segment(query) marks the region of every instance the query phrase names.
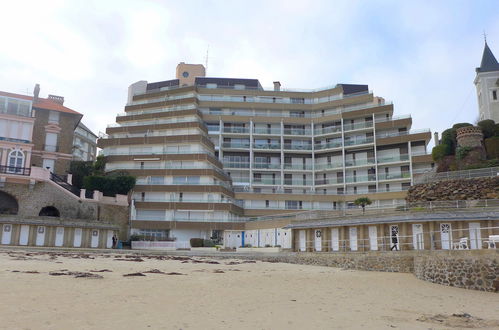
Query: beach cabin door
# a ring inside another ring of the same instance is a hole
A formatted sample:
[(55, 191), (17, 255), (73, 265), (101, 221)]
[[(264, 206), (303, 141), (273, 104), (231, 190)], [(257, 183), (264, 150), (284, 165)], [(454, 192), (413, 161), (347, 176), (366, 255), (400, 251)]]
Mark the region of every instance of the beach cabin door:
[(413, 248), (416, 250), (422, 250), (424, 249), (423, 232), (423, 225), (421, 224), (413, 224), (412, 226), (413, 240)]
[(304, 230), (300, 230), (299, 233), (299, 250), (302, 251), (306, 251), (306, 231)]
[(99, 230), (94, 229), (92, 230), (91, 231), (91, 247), (93, 248), (97, 248), (99, 244)]
[(315, 251), (321, 251), (322, 249), (322, 230), (318, 229), (316, 230), (315, 231)]
[(29, 232), (29, 226), (27, 225), (21, 225), (20, 232), (19, 244), (22, 245), (26, 245), (28, 244)]
[(370, 246), (370, 250), (374, 251), (378, 250), (377, 233), (377, 227), (375, 226), (369, 226), (369, 236)]
[(470, 245), (471, 249), (481, 249), (482, 247), (481, 236), (480, 223), (476, 222), (474, 223), (469, 223), (469, 225)]
[(45, 237), (45, 229), (47, 229), (43, 226), (39, 226), (37, 227), (36, 242), (36, 246), (42, 246), (44, 245)]
[(82, 235), (82, 229), (80, 228), (75, 228), (74, 232), (74, 236), (73, 245), (75, 247), (81, 247)]
[(113, 235), (114, 237), (114, 232), (112, 230), (108, 230), (107, 233), (106, 249), (107, 248), (112, 248), (113, 243), (112, 241)]
[(64, 236), (64, 227), (57, 227), (56, 230), (55, 245), (56, 247), (60, 247), (63, 246)]
[(12, 229), (12, 225), (8, 224), (4, 224), (3, 227), (2, 231), (1, 244), (7, 245), (11, 243), (11, 237)]
[(339, 229), (337, 228), (332, 228), (331, 230), (331, 234), (332, 250), (335, 251), (339, 251)]
[(449, 250), (451, 247), (452, 238), (451, 237), (451, 224), (447, 223), (442, 223), (441, 225), (440, 223), (441, 242), (441, 246), (443, 250)]
[(357, 242), (357, 228), (355, 227), (350, 227), (349, 230), (350, 246), (350, 250), (353, 251), (357, 251), (358, 247)]

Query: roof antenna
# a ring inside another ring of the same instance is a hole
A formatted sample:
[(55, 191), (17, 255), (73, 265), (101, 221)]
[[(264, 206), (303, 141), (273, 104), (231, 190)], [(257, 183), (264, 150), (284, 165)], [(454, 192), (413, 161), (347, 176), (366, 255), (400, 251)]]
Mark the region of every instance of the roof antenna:
[(208, 66), (209, 54), (209, 46), (208, 44), (207, 48), (205, 60), (205, 73), (207, 77)]
[(487, 34), (485, 33), (485, 29), (483, 33), (485, 43), (487, 43), (487, 39), (485, 38), (487, 38)]

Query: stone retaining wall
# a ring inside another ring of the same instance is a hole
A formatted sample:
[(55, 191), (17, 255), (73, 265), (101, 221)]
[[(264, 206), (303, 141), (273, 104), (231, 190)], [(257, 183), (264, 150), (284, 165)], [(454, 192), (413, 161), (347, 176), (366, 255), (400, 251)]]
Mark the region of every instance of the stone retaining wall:
[(470, 255), (465, 255), (458, 253), (451, 255), (452, 254), (443, 255), (433, 254), (414, 257), (414, 274), (419, 279), (439, 284), (477, 290), (495, 292), (499, 292), (499, 269), (498, 254)]

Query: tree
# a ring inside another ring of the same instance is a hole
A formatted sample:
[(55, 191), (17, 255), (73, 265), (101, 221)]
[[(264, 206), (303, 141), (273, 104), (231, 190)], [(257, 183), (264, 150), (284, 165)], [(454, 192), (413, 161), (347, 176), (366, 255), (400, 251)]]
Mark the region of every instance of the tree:
[(491, 137), (495, 135), (496, 126), (494, 121), (492, 120), (483, 120), (479, 122), (478, 121), (477, 125), (482, 131), (484, 138), (485, 139)]
[(372, 201), (367, 197), (361, 197), (357, 199), (354, 202), (355, 205), (361, 206), (363, 210), (363, 215), (365, 212), (365, 206), (367, 205), (371, 205), (372, 203)]
[(84, 178), (93, 174), (94, 169), (93, 164), (92, 162), (84, 161), (73, 161), (70, 163), (70, 167), (69, 171), (72, 175), (72, 184), (79, 189), (83, 188), (83, 182)]

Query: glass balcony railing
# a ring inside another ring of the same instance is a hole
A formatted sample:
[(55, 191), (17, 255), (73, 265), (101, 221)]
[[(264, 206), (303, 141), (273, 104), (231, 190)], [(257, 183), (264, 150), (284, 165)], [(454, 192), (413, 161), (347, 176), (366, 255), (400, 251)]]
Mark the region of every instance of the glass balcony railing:
[(312, 165), (306, 164), (284, 164), (284, 169), (287, 170), (312, 170)]
[(249, 168), (250, 166), (250, 164), (245, 162), (223, 162), (224, 169), (225, 168)]
[(310, 144), (290, 144), (286, 143), (285, 145), (284, 143), (284, 149), (289, 150), (312, 150), (312, 145)]
[(254, 163), (253, 166), (254, 169), (279, 169), (281, 168), (281, 164), (263, 163)]
[(367, 122), (350, 124), (345, 124), (344, 127), (344, 131), (359, 130), (357, 129), (372, 128), (373, 126), (372, 120)]
[(223, 130), (224, 133), (230, 133), (245, 134), (249, 133), (249, 128), (247, 127), (224, 127)]
[(254, 132), (255, 134), (272, 135), (280, 135), (281, 133), (281, 129), (279, 128), (260, 128), (256, 127), (254, 128)]
[(314, 129), (315, 135), (319, 135), (333, 133), (341, 133), (341, 126), (330, 126), (332, 127), (320, 128), (316, 128)]
[(343, 163), (331, 163), (329, 164), (316, 164), (315, 166), (315, 170), (319, 170), (336, 169), (342, 169), (343, 167)]
[(250, 145), (250, 143), (248, 142), (223, 142), (222, 146), (225, 148), (234, 148), (245, 149), (249, 149)]
[(378, 180), (386, 180), (405, 179), (410, 179), (410, 174), (409, 172), (405, 172), (403, 173), (396, 173), (392, 174), (382, 173), (378, 174)]
[(292, 179), (292, 180), (287, 179), (284, 179), (283, 185), (298, 186), (310, 186), (314, 183), (313, 182), (312, 180)]
[(369, 138), (353, 139), (345, 139), (345, 146), (349, 146), (366, 144), (373, 143), (374, 139), (371, 137), (367, 137)]
[(338, 148), (342, 147), (342, 145), (341, 141), (337, 142), (332, 142), (317, 144), (314, 145), (315, 150), (321, 150), (325, 149)]
[(409, 161), (409, 155), (405, 154), (400, 155), (391, 157), (378, 157), (378, 163), (389, 163), (394, 162)]
[(309, 129), (289, 129), (285, 128), (284, 131), (284, 135), (311, 135), (312, 131)]
[(339, 184), (343, 184), (344, 182), (343, 177), (341, 177), (337, 178), (321, 179), (315, 180), (315, 185), (326, 185)]
[(281, 182), (280, 178), (254, 178), (253, 180), (253, 184), (256, 185), (280, 185), (281, 183)]
[(345, 161), (345, 165), (346, 167), (361, 166), (375, 164), (375, 160), (373, 159), (360, 159), (358, 160), (347, 160)]
[(348, 183), (367, 182), (376, 181), (376, 175), (374, 174), (368, 174), (370, 175), (362, 176), (348, 176), (345, 178), (345, 182)]
[(380, 139), (382, 138), (395, 137), (409, 135), (414, 134), (425, 133), (430, 132), (430, 129), (418, 129), (420, 130), (415, 130), (396, 132), (380, 132), (376, 134), (376, 137)]
[(254, 143), (253, 146), (254, 149), (262, 149), (271, 150), (280, 149), (281, 147), (281, 145), (279, 144), (266, 144)]

